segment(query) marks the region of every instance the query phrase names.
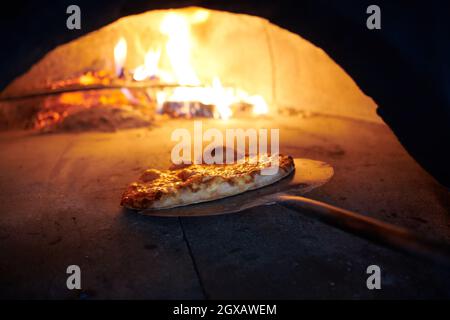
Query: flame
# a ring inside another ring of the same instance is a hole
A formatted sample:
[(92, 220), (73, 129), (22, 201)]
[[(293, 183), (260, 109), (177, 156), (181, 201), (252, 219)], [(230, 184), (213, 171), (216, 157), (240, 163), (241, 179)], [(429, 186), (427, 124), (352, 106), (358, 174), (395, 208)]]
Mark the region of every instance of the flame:
[[(263, 97), (259, 95), (250, 95), (243, 90), (223, 86), (219, 78), (215, 76), (210, 84), (201, 83), (191, 62), (191, 49), (193, 45), (191, 30), (191, 24), (206, 22), (209, 16), (209, 12), (203, 9), (196, 11), (190, 15), (184, 15), (172, 12), (165, 15), (160, 24), (160, 32), (168, 37), (164, 50), (150, 50), (146, 53), (143, 64), (137, 67), (133, 73), (133, 80), (138, 81), (143, 81), (154, 77), (163, 83), (180, 85), (170, 91), (162, 90), (156, 92), (157, 112), (163, 112), (165, 102), (178, 104), (183, 111), (189, 113), (189, 106), (191, 102), (214, 106), (214, 118), (228, 120), (233, 114), (233, 106), (245, 103), (253, 105), (253, 114), (259, 115), (268, 113), (269, 109)], [(123, 67), (126, 55), (126, 41), (122, 38), (114, 49), (116, 67)], [(168, 71), (159, 68), (159, 62), (163, 51), (168, 56), (172, 70)]]
[(235, 95), (233, 94), (232, 90), (228, 89), (228, 90), (223, 87), (218, 77), (213, 78), (211, 102), (216, 106), (220, 118), (224, 120), (229, 119), (232, 115), (231, 105), (232, 105), (235, 99)]
[(208, 10), (202, 9), (198, 9), (192, 14), (191, 18), (191, 22), (194, 23), (202, 23), (206, 21), (209, 17), (210, 13)]
[(166, 92), (162, 91), (158, 91), (156, 94), (157, 110), (158, 113), (160, 113), (162, 112), (164, 103), (167, 101), (167, 96)]
[(144, 60), (144, 64), (137, 67), (134, 72), (133, 79), (137, 81), (142, 81), (149, 78), (158, 76), (159, 72), (158, 66), (161, 54), (161, 50), (149, 50), (146, 54)]
[(160, 26), (161, 33), (167, 35), (168, 39), (165, 47), (177, 81), (181, 85), (200, 85), (200, 82), (191, 64), (191, 44), (190, 23), (185, 17), (179, 14), (169, 13), (164, 18)]
[(256, 115), (261, 115), (266, 114), (269, 112), (269, 108), (266, 102), (262, 96), (258, 95), (253, 95), (255, 96), (251, 96), (246, 99), (245, 99), (248, 104), (249, 102), (252, 106), (253, 104), (253, 113)]
[(127, 44), (126, 40), (122, 37), (118, 42), (115, 47), (114, 50), (114, 57), (115, 65), (116, 75), (120, 77), (122, 75), (125, 62), (127, 54)]

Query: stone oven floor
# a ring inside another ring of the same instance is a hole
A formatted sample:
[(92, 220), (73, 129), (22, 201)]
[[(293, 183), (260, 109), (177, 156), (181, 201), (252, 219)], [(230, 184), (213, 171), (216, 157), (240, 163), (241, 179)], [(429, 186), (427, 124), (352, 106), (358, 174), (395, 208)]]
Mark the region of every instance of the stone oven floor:
[[(191, 121), (167, 120), (151, 128), (128, 130), (114, 133), (38, 134), (28, 131), (0, 132), (0, 298), (7, 298), (93, 299), (108, 298), (184, 299), (247, 298), (450, 298), (450, 271), (442, 267), (418, 260), (376, 245), (276, 205), (252, 209), (238, 214), (192, 218), (158, 218), (141, 216), (122, 210), (118, 203), (124, 187), (148, 167), (164, 168), (168, 166), (171, 148), (170, 135), (173, 129), (180, 127), (192, 128)], [(278, 119), (252, 121), (232, 120), (226, 123), (231, 127), (255, 126), (281, 128), (281, 151), (295, 156), (325, 161), (335, 167), (335, 176), (328, 184), (307, 194), (312, 198), (378, 218), (450, 242), (450, 193), (420, 168), (404, 150), (390, 130), (383, 125), (332, 117), (312, 116), (307, 118), (290, 117), (288, 122)], [(82, 291), (71, 291), (66, 288), (66, 267), (73, 264), (80, 265), (82, 273)], [(366, 267), (374, 264), (380, 266), (382, 273), (382, 290), (371, 290), (366, 287)], [(225, 126), (219, 122), (210, 120), (205, 126)]]

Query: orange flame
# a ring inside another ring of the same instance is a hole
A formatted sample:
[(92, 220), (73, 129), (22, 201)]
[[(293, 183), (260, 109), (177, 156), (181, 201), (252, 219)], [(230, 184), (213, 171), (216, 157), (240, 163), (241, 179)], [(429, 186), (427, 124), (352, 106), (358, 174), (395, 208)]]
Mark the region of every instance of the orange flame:
[(189, 21), (183, 16), (179, 14), (169, 13), (164, 18), (160, 26), (161, 33), (167, 35), (168, 39), (165, 47), (177, 81), (181, 85), (199, 85), (200, 82), (191, 64), (190, 57), (191, 59), (191, 38)]

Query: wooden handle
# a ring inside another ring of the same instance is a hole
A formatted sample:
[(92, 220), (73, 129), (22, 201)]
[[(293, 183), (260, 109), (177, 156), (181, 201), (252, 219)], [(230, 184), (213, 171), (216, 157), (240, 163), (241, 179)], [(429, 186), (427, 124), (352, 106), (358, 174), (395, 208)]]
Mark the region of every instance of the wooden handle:
[(446, 243), (436, 241), (422, 236), (409, 230), (369, 217), (330, 205), (321, 202), (298, 196), (286, 195), (279, 195), (277, 203), (285, 207), (299, 211), (328, 224), (385, 246), (441, 263), (446, 264), (450, 266), (450, 245)]

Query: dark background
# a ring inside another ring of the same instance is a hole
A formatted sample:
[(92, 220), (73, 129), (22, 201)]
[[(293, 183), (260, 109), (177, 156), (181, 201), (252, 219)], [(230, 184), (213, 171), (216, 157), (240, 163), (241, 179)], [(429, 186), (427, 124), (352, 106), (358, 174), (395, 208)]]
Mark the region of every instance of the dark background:
[[(275, 1), (232, 1), (228, 0), (214, 1), (201, 1), (108, 0), (36, 1), (17, 0), (1, 4), (0, 90), (17, 76), (23, 73), (51, 49), (116, 20), (120, 17), (152, 9), (181, 7), (192, 5), (255, 15), (267, 18), (274, 23), (298, 34), (325, 50), (335, 61), (345, 69), (367, 95), (371, 96), (379, 106), (378, 112), (413, 157), (442, 184), (450, 186), (450, 69), (450, 10), (448, 1), (408, 1), (404, 0), (376, 1), (341, 1), (319, 0)], [(66, 7), (72, 3), (81, 6), (82, 29), (70, 31), (66, 27)], [(381, 7), (382, 30), (367, 30), (366, 25), (366, 9), (373, 3)]]

